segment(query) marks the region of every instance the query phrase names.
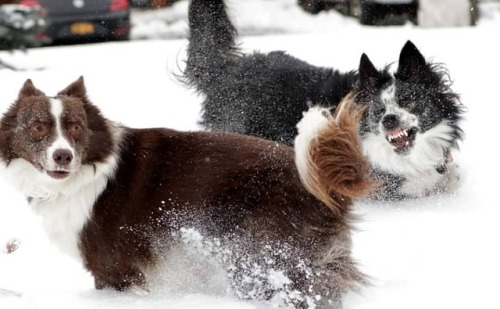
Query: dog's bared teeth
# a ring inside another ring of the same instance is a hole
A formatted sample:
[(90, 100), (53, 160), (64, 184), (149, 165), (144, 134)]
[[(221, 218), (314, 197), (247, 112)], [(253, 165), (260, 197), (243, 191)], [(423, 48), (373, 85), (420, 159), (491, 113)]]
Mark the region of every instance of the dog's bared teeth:
[(404, 136), (408, 136), (408, 131), (407, 130), (403, 130), (402, 133)]
[(386, 136), (388, 136), (388, 140), (391, 141), (394, 139), (400, 138), (401, 136), (406, 135), (404, 130), (400, 130), (396, 133), (390, 133)]

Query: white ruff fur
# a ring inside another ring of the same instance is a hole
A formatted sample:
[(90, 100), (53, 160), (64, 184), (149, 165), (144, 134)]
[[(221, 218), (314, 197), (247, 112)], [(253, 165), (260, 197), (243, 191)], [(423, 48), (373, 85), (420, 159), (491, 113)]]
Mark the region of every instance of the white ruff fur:
[[(448, 149), (451, 145), (451, 134), (454, 130), (445, 120), (435, 127), (423, 133), (417, 133), (414, 146), (410, 153), (406, 155), (400, 155), (396, 153), (393, 148), (385, 139), (383, 135), (376, 135), (371, 133), (365, 136), (362, 141), (363, 151), (367, 157), (372, 167), (403, 176), (407, 179), (400, 192), (416, 197), (423, 196), (427, 194), (441, 184), (447, 175), (440, 174), (436, 171), (436, 167), (444, 163), (444, 149)], [(453, 164), (449, 164), (450, 173), (454, 173), (458, 175), (458, 171), (453, 171), (458, 167)], [(446, 190), (446, 188), (436, 188), (442, 190)]]
[[(30, 205), (36, 213), (42, 217), (42, 224), (52, 242), (64, 252), (76, 258), (81, 259), (79, 247), (79, 234), (90, 216), (94, 203), (105, 188), (109, 179), (113, 177), (119, 161), (119, 144), (123, 130), (109, 121), (110, 132), (112, 132), (115, 149), (103, 162), (92, 165), (81, 165), (65, 179), (54, 179), (45, 172), (36, 168), (29, 162), (21, 158), (14, 159), (7, 166), (4, 161), (0, 161), (0, 166), (6, 178), (10, 182), (30, 200)], [(63, 137), (59, 135), (52, 146), (48, 147), (47, 153), (61, 145), (70, 146), (69, 141), (62, 141)], [(62, 111), (53, 106), (52, 112)], [(75, 153), (73, 149), (70, 150)]]

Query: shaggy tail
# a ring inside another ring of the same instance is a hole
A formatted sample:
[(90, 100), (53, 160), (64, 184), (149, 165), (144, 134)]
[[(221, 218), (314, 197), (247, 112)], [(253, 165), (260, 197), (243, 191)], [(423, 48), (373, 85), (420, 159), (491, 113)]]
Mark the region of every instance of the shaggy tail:
[(207, 89), (207, 85), (217, 81), (217, 76), (231, 56), (237, 54), (237, 49), (235, 44), (236, 30), (228, 17), (225, 4), (223, 0), (192, 0), (189, 6), (188, 16), (189, 26), (189, 43), (187, 53), (188, 58), (184, 75), (185, 81), (190, 85), (199, 89)]
[(348, 95), (342, 102), (333, 116), (327, 108), (313, 107), (308, 110), (297, 126), (299, 133), (295, 140), (296, 163), (302, 183), (308, 191), (336, 212), (340, 214), (346, 211), (345, 206), (350, 205), (353, 199), (363, 197), (371, 191), (373, 185), (370, 179), (368, 162), (361, 152), (361, 143), (358, 131), (360, 121), (364, 108), (356, 104), (352, 95)]

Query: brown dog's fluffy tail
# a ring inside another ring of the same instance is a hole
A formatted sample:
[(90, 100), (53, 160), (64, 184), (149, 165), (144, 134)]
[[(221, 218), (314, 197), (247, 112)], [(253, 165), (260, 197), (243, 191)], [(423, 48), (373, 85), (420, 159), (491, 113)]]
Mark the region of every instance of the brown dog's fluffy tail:
[(367, 160), (363, 155), (361, 149), (361, 142), (358, 131), (361, 118), (364, 108), (356, 104), (353, 96), (349, 95), (340, 103), (335, 114), (331, 115), (330, 110), (322, 107), (313, 107), (308, 110), (297, 126), (299, 132), (295, 140), (296, 165), (302, 182), (306, 189), (335, 212), (341, 214), (346, 211), (345, 207), (351, 204), (353, 199), (362, 197), (369, 193), (373, 186), (369, 176), (369, 169)]

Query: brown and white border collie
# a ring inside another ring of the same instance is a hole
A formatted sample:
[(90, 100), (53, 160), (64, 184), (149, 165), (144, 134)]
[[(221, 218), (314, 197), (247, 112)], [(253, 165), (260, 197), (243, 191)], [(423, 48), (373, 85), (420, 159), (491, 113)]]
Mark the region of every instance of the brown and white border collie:
[[(0, 165), (8, 179), (26, 196), (30, 206), (43, 218), (43, 226), (50, 238), (60, 249), (80, 259), (95, 279), (95, 287), (148, 292), (150, 272), (178, 241), (179, 230), (185, 227), (194, 227), (204, 235), (228, 244), (239, 242), (241, 251), (259, 261), (262, 247), (271, 248), (275, 259), (273, 265), (289, 278), (289, 290), (301, 293), (305, 297), (290, 300), (297, 307), (310, 307), (313, 300), (320, 307), (338, 303), (342, 293), (366, 281), (351, 257), (350, 207), (354, 198), (364, 195), (370, 187), (367, 164), (360, 152), (360, 143), (357, 133), (360, 114), (349, 102), (330, 127), (326, 142), (335, 149), (335, 155), (328, 154), (328, 163), (321, 165), (322, 156), (306, 149), (299, 153), (300, 177), (296, 167), (292, 148), (264, 139), (228, 133), (202, 132), (182, 132), (161, 128), (137, 129), (122, 126), (105, 118), (87, 96), (82, 77), (54, 96), (47, 96), (27, 79), (17, 98), (0, 120)], [(290, 249), (285, 257), (281, 250), (285, 247)], [(307, 276), (302, 272), (305, 266), (310, 270)], [(307, 191), (301, 183), (301, 177), (307, 187)], [(266, 298), (274, 296), (268, 291)]]

